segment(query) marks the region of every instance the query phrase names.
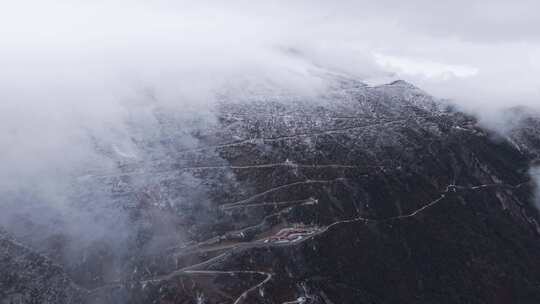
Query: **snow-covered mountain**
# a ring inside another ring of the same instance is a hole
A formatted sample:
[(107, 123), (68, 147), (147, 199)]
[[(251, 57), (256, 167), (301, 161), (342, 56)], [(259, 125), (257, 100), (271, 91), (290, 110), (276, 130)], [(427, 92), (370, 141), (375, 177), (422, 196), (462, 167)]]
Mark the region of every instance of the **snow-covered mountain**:
[[(117, 165), (111, 170), (91, 170), (73, 180), (73, 205), (86, 206), (98, 202), (110, 209), (120, 222), (110, 227), (110, 238), (92, 240), (73, 250), (73, 241), (59, 233), (24, 246), (2, 232), (0, 255), (0, 303), (410, 303), (537, 303), (540, 299), (540, 228), (534, 203), (535, 183), (529, 170), (540, 152), (540, 119), (534, 115), (507, 115), (516, 126), (503, 137), (479, 126), (475, 118), (460, 112), (403, 80), (375, 87), (349, 79), (339, 79), (325, 95), (314, 98), (267, 94), (237, 98), (224, 95), (210, 118), (180, 116), (157, 107), (150, 110), (152, 120), (141, 126), (134, 120), (130, 146), (102, 144), (96, 139), (96, 148)], [(122, 230), (121, 242), (116, 242), (117, 230)]]

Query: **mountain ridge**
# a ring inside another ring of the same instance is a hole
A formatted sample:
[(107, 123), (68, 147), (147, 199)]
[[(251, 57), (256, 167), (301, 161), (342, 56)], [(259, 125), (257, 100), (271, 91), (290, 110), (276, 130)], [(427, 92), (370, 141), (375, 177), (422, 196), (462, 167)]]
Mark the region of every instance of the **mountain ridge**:
[[(92, 173), (82, 181), (81, 188), (103, 187), (112, 193), (111, 202), (125, 209), (137, 229), (135, 246), (118, 266), (119, 278), (112, 281), (97, 270), (91, 273), (98, 281), (88, 281), (88, 271), (107, 264), (109, 260), (98, 255), (82, 264), (65, 265), (70, 278), (88, 290), (82, 293), (88, 303), (404, 303), (504, 303), (509, 300), (532, 304), (540, 300), (540, 265), (536, 258), (540, 253), (538, 213), (532, 200), (535, 185), (527, 171), (539, 146), (534, 145), (539, 129), (518, 127), (504, 140), (494, 140), (493, 132), (481, 127), (474, 117), (456, 111), (403, 80), (377, 87), (361, 86), (353, 82), (343, 82), (316, 102), (295, 97), (267, 96), (250, 101), (225, 99), (217, 105), (215, 121), (189, 129), (195, 145), (184, 146), (175, 115), (164, 111), (155, 111), (157, 138), (137, 134), (137, 144), (151, 156), (159, 147), (159, 157), (149, 157), (143, 162), (122, 159), (118, 171), (106, 174)], [(180, 242), (174, 231), (182, 231)], [(76, 303), (66, 298), (62, 303)]]

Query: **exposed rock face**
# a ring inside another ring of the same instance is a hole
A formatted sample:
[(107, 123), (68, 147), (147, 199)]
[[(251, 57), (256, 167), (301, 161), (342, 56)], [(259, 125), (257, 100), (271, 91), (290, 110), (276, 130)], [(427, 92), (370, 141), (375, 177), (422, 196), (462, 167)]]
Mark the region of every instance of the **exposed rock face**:
[[(137, 244), (122, 263), (119, 278), (109, 279), (98, 271), (86, 280), (89, 269), (102, 269), (103, 257), (65, 268), (74, 281), (86, 288), (85, 301), (89, 303), (489, 303), (538, 303), (540, 299), (540, 232), (537, 212), (532, 203), (533, 187), (528, 172), (539, 130), (529, 124), (526, 133), (516, 131), (510, 140), (494, 140), (489, 132), (478, 127), (473, 118), (451, 110), (413, 86), (401, 81), (378, 87), (368, 87), (355, 81), (343, 81), (337, 89), (318, 101), (268, 96), (245, 101), (223, 99), (216, 111), (217, 121), (189, 130), (195, 142), (188, 147), (182, 144), (175, 118), (167, 113), (156, 111), (159, 130), (157, 138), (140, 138), (137, 142), (151, 155), (142, 161), (125, 161), (119, 172), (94, 173), (87, 180), (110, 187), (114, 200), (125, 208), (135, 223), (141, 224)], [(35, 266), (26, 281), (1, 281), (6, 291), (21, 286), (28, 289), (48, 271)], [(53, 282), (66, 303), (73, 298), (72, 286), (60, 268), (51, 266), (63, 284)], [(12, 260), (12, 253), (3, 253), (2, 263), (15, 270), (22, 266)], [(152, 158), (152, 150), (157, 144), (166, 152)], [(49, 294), (43, 293), (41, 302), (51, 302)]]

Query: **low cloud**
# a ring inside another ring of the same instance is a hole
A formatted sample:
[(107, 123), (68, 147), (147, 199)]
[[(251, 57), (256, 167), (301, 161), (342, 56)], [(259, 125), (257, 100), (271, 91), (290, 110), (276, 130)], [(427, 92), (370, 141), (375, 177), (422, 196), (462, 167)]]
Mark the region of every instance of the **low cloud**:
[[(520, 105), (536, 106), (540, 104), (540, 62), (540, 24), (535, 14), (540, 8), (536, 1), (456, 1), (444, 3), (422, 0), (404, 2), (388, 1), (226, 1), (91, 1), (40, 1), (22, 0), (3, 5), (0, 15), (0, 147), (0, 164), (1, 225), (20, 228), (24, 233), (27, 225), (19, 221), (30, 213), (35, 225), (46, 225), (62, 219), (58, 227), (71, 231), (74, 239), (87, 237), (129, 239), (122, 227), (126, 222), (123, 214), (114, 212), (107, 204), (89, 210), (72, 205), (73, 195), (80, 195), (79, 189), (73, 187), (73, 179), (95, 171), (112, 172), (118, 169), (117, 159), (144, 159), (152, 156), (133, 143), (135, 138), (151, 138), (155, 128), (155, 108), (161, 108), (188, 121), (191, 116), (212, 123), (214, 105), (218, 95), (225, 90), (238, 95), (259, 91), (315, 96), (326, 89), (328, 73), (342, 74), (372, 83), (404, 78), (438, 97), (452, 99), (466, 110), (484, 115), (508, 107)], [(183, 145), (196, 145), (196, 140), (186, 134)], [(107, 196), (105, 189), (92, 189), (97, 193)], [(153, 156), (166, 152), (156, 149)], [(111, 236), (109, 231), (119, 231), (118, 235)]]

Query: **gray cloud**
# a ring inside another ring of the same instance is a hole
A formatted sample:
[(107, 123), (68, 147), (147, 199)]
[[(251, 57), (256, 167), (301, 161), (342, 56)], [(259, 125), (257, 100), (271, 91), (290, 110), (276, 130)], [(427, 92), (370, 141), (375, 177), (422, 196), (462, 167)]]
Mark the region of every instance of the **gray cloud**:
[[(3, 207), (12, 202), (7, 200), (32, 189), (34, 201), (48, 208), (46, 220), (68, 214), (65, 224), (72, 227), (83, 213), (69, 206), (72, 179), (90, 170), (114, 170), (116, 164), (96, 149), (95, 139), (122, 157), (145, 157), (131, 141), (136, 129), (152, 131), (153, 117), (149, 113), (153, 107), (165, 108), (184, 117), (196, 114), (211, 121), (216, 94), (226, 88), (239, 94), (251, 90), (278, 90), (296, 94), (313, 96), (324, 90), (327, 84), (323, 75), (328, 72), (347, 74), (372, 83), (398, 78), (409, 80), (438, 97), (451, 98), (468, 110), (482, 113), (514, 105), (539, 106), (540, 38), (540, 19), (535, 16), (540, 7), (536, 1), (512, 1), (464, 0), (441, 2), (423, 0), (407, 1), (214, 1), (76, 1), (42, 1), (22, 0), (4, 4), (0, 13), (0, 164), (0, 191)], [(122, 222), (113, 216), (107, 223)], [(141, 128), (132, 128), (134, 119)], [(84, 227), (97, 226), (84, 221)], [(192, 144), (190, 138), (186, 137), (185, 144)]]
[[(529, 76), (540, 71), (540, 22), (534, 15), (539, 5), (534, 1), (497, 1), (477, 0), (440, 3), (422, 0), (404, 2), (392, 1), (267, 1), (260, 3), (245, 1), (200, 1), (196, 3), (185, 1), (120, 1), (75, 2), (55, 1), (44, 3), (26, 0), (6, 5), (0, 17), (3, 46), (0, 50), (0, 61), (3, 67), (2, 89), (20, 89), (27, 93), (30, 86), (63, 88), (62, 99), (70, 92), (79, 92), (81, 83), (90, 87), (89, 95), (115, 93), (118, 99), (127, 85), (156, 85), (168, 99), (177, 99), (181, 96), (208, 100), (208, 93), (232, 79), (254, 79), (308, 91), (318, 84), (311, 74), (313, 66), (340, 71), (364, 78), (381, 77), (386, 72), (418, 82), (428, 91), (458, 100), (474, 98), (476, 103), (484, 104), (511, 105), (518, 102), (532, 104), (537, 103), (539, 82)], [(445, 77), (433, 77), (433, 65), (467, 67), (479, 71), (473, 76), (465, 78), (442, 72)], [(382, 54), (409, 62), (409, 68), (377, 65), (374, 54)], [(303, 60), (283, 54), (282, 49), (295, 49), (308, 58)], [(102, 96), (93, 96), (92, 103), (98, 103)], [(426, 72), (418, 74), (418, 67), (424, 68)], [(10, 95), (21, 96), (16, 90)]]

